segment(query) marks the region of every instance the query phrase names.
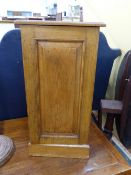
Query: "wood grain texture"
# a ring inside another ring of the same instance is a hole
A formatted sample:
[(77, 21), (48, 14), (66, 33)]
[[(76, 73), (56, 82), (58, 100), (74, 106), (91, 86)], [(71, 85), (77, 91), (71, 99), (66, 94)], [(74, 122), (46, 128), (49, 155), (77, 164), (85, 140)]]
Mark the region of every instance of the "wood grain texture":
[(90, 27), (88, 26), (95, 27), (97, 26), (101, 27), (105, 27), (105, 24), (101, 22), (71, 22), (57, 21), (58, 22), (54, 21), (39, 21), (31, 20), (33, 21), (29, 20), (31, 21), (24, 20), (18, 21), (20, 20), (17, 20), (16, 19), (15, 24), (22, 25), (34, 25), (45, 26), (43, 25), (48, 26), (77, 26)]
[(85, 33), (87, 39), (85, 53), (84, 58), (83, 81), (82, 87), (83, 87), (82, 91), (81, 114), (80, 129), (80, 144), (84, 144), (85, 142), (89, 142), (87, 141), (89, 132), (91, 115), (92, 107), (92, 103), (94, 88), (95, 75), (97, 55), (98, 43), (99, 32), (99, 28), (87, 28), (86, 33), (86, 35)]
[[(82, 42), (77, 43), (73, 42), (53, 41), (48, 41), (38, 41), (39, 57), (40, 82), (41, 110), (41, 116), (42, 128), (42, 133), (72, 133), (75, 126), (77, 125), (78, 121), (76, 121), (80, 115), (79, 108), (80, 104), (79, 95), (80, 87), (79, 89), (80, 80), (80, 76), (81, 72), (79, 71), (81, 67), (82, 50)], [(75, 132), (78, 133), (78, 127)]]
[[(34, 143), (35, 153), (37, 149), (39, 154), (43, 144), (43, 155), (45, 148), (45, 143), (47, 148), (51, 144), (65, 144), (65, 147), (61, 146), (64, 150), (59, 152), (64, 155), (58, 154), (58, 149), (54, 146), (57, 155), (60, 156), (67, 155), (66, 150), (69, 150), (68, 155), (74, 157), (73, 151), (70, 151), (69, 146), (74, 145), (78, 146), (78, 150), (83, 148), (83, 153), (81, 151), (83, 157), (88, 157), (89, 155), (88, 137), (90, 121), (92, 101), (94, 87), (94, 83), (97, 53), (99, 32), (99, 25), (78, 25), (72, 24), (66, 25), (62, 22), (58, 27), (57, 23), (43, 23), (27, 23), (27, 25), (22, 25), (23, 21), (20, 26), (21, 27), (23, 55), (24, 69), (26, 94), (27, 102), (27, 107), (29, 119), (30, 140), (31, 146), (29, 149), (33, 147)], [(76, 157), (80, 157), (79, 151), (76, 151)], [(38, 143), (42, 145), (39, 148)], [(33, 155), (33, 148), (31, 152)], [(81, 145), (87, 145), (84, 147)]]
[(78, 158), (85, 159), (89, 158), (89, 146), (87, 145), (81, 145), (73, 144), (75, 145), (67, 144), (69, 145), (63, 144), (32, 144), (34, 145), (29, 144), (29, 154), (33, 156), (39, 156), (52, 157), (56, 157), (73, 158)]
[[(37, 57), (37, 49), (35, 40), (32, 40), (33, 36), (34, 36), (33, 32), (30, 32), (30, 29), (22, 29), (21, 34), (22, 32), (22, 49), (24, 54), (23, 54), (24, 72), (25, 81), (26, 89), (26, 93), (27, 109), (29, 120), (29, 128), (30, 142), (36, 144), (39, 142), (40, 136), (41, 125), (40, 124), (40, 104), (39, 106), (40, 100), (40, 94), (39, 85), (40, 87), (39, 80), (39, 75), (38, 60), (36, 59)], [(28, 32), (25, 32), (26, 31)], [(29, 81), (26, 81), (27, 80)]]
[(27, 117), (22, 119), (17, 119), (0, 122), (0, 134), (7, 135), (13, 139), (15, 144), (16, 150), (14, 155), (5, 165), (0, 168), (0, 175), (44, 175), (72, 175), (99, 175), (103, 174), (110, 175), (131, 175), (131, 168), (122, 157), (118, 151), (114, 147), (105, 137), (101, 131), (92, 123), (89, 134), (89, 142), (91, 147), (90, 154), (90, 158), (85, 160), (81, 159), (54, 158), (38, 157), (33, 157), (28, 155), (28, 146), (29, 138), (28, 134)]

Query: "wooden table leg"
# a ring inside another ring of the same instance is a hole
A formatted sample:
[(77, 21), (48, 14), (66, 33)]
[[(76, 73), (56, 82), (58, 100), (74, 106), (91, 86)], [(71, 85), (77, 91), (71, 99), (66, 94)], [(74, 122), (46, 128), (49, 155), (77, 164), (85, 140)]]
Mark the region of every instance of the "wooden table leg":
[(100, 108), (98, 111), (98, 125), (99, 129), (103, 130), (102, 129), (102, 110)]
[(104, 132), (106, 135), (108, 139), (109, 137), (109, 140), (112, 136), (113, 127), (115, 115), (113, 114), (109, 114), (108, 112), (107, 116), (106, 121), (104, 128)]

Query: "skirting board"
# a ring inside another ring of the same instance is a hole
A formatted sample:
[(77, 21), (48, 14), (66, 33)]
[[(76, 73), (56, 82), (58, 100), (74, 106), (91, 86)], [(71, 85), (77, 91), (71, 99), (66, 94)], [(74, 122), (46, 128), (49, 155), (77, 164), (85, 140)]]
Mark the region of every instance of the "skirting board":
[(29, 155), (36, 156), (54, 157), (58, 157), (73, 158), (80, 158), (85, 159), (89, 158), (89, 145), (66, 145), (50, 144), (29, 144)]

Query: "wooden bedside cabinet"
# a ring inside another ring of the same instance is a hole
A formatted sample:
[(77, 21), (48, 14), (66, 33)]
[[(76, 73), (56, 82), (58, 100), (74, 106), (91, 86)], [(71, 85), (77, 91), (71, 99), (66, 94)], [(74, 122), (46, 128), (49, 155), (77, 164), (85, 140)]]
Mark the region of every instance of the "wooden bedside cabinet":
[(88, 139), (90, 120), (92, 105), (92, 101), (94, 85), (95, 72), (97, 52), (99, 33), (99, 27), (105, 25), (101, 23), (78, 23), (56, 22), (45, 22), (23, 21), (17, 21), (16, 24), (20, 25), (21, 31), (23, 56), (24, 70), (26, 93), (28, 115), (29, 127), (29, 135), (30, 139), (29, 148), (29, 154), (35, 156), (61, 157), (80, 158), (89, 158), (89, 147)]

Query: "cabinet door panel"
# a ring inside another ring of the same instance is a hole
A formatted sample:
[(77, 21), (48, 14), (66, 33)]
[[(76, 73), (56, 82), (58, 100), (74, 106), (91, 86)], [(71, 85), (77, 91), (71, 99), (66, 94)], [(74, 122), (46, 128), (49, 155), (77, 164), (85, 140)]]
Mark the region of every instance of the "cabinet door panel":
[(69, 42), (55, 41), (38, 41), (38, 54), (39, 64), (40, 92), (41, 126), (41, 135), (45, 135), (53, 133), (69, 134), (79, 134), (79, 125), (78, 127), (80, 115), (81, 93), (82, 79), (81, 77), (83, 69), (82, 65), (83, 55), (83, 42), (73, 42), (67, 41)]

